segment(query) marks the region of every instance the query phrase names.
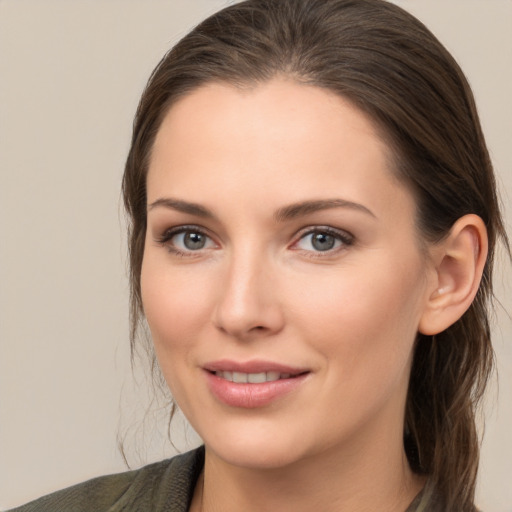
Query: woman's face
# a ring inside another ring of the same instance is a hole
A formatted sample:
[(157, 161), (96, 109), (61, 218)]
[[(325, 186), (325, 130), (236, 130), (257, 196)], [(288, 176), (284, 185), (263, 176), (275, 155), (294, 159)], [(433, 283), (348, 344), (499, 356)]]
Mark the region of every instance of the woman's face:
[(389, 153), (370, 120), (347, 101), (322, 89), (279, 79), (243, 91), (221, 83), (203, 86), (171, 107), (156, 137), (147, 180), (148, 223), (142, 272), (142, 298), (160, 366), (176, 401), (211, 452), (227, 462), (248, 467), (278, 467), (324, 453), (370, 454), (391, 439), (401, 444), (404, 407), (413, 347), (418, 325), (429, 294), (431, 272), (419, 248), (415, 228), (415, 204), (411, 193), (391, 174)]

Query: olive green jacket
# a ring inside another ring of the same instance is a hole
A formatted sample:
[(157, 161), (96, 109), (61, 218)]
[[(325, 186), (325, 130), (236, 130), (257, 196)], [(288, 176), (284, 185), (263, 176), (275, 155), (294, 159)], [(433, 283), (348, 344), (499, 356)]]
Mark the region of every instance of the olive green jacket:
[(204, 448), (202, 447), (190, 452), (128, 472), (99, 477), (51, 494), (14, 509), (8, 512), (151, 512), (187, 512), (191, 501), (195, 485), (204, 463)]
[[(188, 512), (197, 480), (204, 464), (204, 446), (200, 448), (172, 458), (146, 466), (140, 469), (123, 473), (99, 477), (51, 494), (7, 512)], [(420, 500), (419, 495), (405, 512), (414, 512)]]

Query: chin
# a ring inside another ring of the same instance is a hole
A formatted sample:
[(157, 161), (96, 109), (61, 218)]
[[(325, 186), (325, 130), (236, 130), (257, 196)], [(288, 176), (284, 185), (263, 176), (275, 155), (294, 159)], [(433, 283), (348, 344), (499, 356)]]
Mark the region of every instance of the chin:
[(306, 457), (306, 452), (303, 453), (304, 445), (303, 439), (298, 438), (288, 431), (281, 433), (267, 426), (264, 430), (248, 429), (242, 432), (235, 433), (231, 430), (212, 435), (211, 430), (204, 440), (207, 450), (225, 462), (234, 466), (250, 469), (257, 469), (266, 470), (284, 468)]
[(241, 446), (206, 446), (207, 449), (225, 462), (233, 466), (254, 470), (277, 470), (289, 466), (301, 458), (297, 457), (297, 453), (290, 450), (284, 450), (282, 445), (278, 447), (270, 446), (263, 446), (258, 443), (246, 443)]

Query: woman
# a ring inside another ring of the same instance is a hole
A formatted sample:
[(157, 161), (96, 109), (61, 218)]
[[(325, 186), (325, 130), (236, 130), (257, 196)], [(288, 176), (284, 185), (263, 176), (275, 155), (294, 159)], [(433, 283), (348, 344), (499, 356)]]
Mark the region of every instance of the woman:
[(397, 7), (378, 0), (251, 0), (229, 7), (202, 23), (165, 56), (151, 77), (139, 105), (123, 183), (124, 200), (131, 222), (129, 235), (132, 293), (132, 344), (144, 315), (150, 328), (158, 364), (176, 402), (203, 439), (205, 448), (133, 472), (97, 479), (31, 503), (18, 510), (312, 510), (472, 510), (479, 450), (474, 415), (493, 363), (488, 320), (493, 256), (498, 238), (506, 239), (498, 206), (492, 170), (469, 87), (457, 64), (423, 25)]

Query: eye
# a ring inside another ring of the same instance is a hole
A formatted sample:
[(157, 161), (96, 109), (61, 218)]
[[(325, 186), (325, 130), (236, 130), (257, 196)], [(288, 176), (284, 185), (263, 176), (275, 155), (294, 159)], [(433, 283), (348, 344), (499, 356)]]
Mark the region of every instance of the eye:
[(327, 252), (336, 250), (346, 246), (352, 245), (353, 241), (353, 237), (347, 233), (338, 231), (331, 228), (317, 228), (319, 229), (310, 230), (306, 233), (302, 235), (294, 247), (300, 250), (316, 252)]
[(185, 254), (215, 247), (215, 244), (212, 239), (201, 230), (193, 227), (181, 227), (173, 229), (167, 230), (161, 238), (156, 241), (162, 245), (165, 245), (170, 251), (179, 254)]

